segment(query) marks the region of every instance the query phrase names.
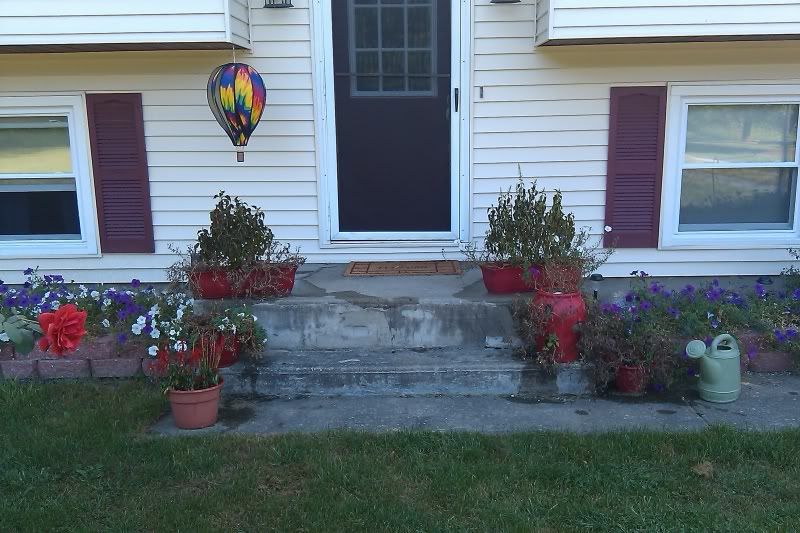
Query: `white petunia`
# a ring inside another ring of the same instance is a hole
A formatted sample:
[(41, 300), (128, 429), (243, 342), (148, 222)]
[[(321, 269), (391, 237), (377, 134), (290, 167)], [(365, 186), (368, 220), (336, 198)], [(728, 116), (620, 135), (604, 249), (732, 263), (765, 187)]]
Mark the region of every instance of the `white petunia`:
[(137, 319), (137, 324), (141, 326), (144, 326), (146, 323), (146, 317), (142, 316), (139, 316)]
[(105, 319), (100, 323), (104, 326), (102, 327), (108, 328), (110, 327), (110, 323), (108, 319)]
[(112, 302), (109, 298), (105, 298), (103, 301), (103, 306), (106, 307), (110, 306)]
[(158, 315), (160, 310), (158, 304), (156, 304), (152, 306), (149, 312), (150, 316), (154, 316)]
[(141, 324), (136, 323), (132, 325), (131, 330), (134, 335), (141, 335), (143, 327)]
[(256, 315), (252, 315), (253, 320), (255, 323), (258, 319)]
[(148, 348), (148, 353), (151, 357), (155, 357), (158, 353), (158, 347), (154, 345)]
[(159, 338), (161, 333), (159, 332), (161, 331), (156, 328), (153, 328), (150, 334), (151, 338), (156, 339), (158, 339)]
[(188, 347), (185, 341), (179, 341), (174, 344), (174, 350), (177, 352), (187, 351)]
[(169, 332), (169, 334), (172, 338), (173, 337), (177, 334), (175, 330), (173, 329), (172, 328)]
[(4, 342), (8, 342), (11, 340), (6, 332), (0, 332), (0, 341)]
[(51, 308), (53, 311), (57, 310), (60, 306), (60, 302), (56, 301), (54, 301), (50, 304), (51, 306)]
[(94, 290), (92, 292), (91, 290), (90, 296), (95, 300), (99, 300), (100, 296), (100, 294), (98, 291)]
[(176, 315), (178, 320), (182, 319), (184, 314), (184, 310), (182, 308), (178, 308), (176, 312)]

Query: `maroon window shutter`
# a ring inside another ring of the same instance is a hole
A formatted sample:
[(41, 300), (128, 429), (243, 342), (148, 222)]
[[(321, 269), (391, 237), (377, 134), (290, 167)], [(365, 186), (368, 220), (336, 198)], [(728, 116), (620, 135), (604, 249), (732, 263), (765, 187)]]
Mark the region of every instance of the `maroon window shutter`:
[(116, 94), (87, 94), (87, 107), (101, 247), (102, 251), (108, 253), (154, 253), (154, 245), (148, 170), (144, 134), (141, 93), (120, 93)]
[(658, 241), (667, 95), (666, 87), (649, 86), (645, 87), (611, 87), (611, 93), (605, 223), (611, 230), (605, 232), (605, 245), (623, 248), (653, 248), (658, 246)]

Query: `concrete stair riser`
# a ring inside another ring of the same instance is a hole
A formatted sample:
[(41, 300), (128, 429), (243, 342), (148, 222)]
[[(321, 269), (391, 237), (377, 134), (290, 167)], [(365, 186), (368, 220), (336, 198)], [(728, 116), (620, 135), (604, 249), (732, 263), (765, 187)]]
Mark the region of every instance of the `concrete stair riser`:
[(515, 339), (514, 324), (510, 305), (487, 302), (472, 302), (458, 301), (371, 305), (319, 299), (293, 298), (288, 300), (260, 303), (253, 305), (253, 312), (267, 329), (269, 337), (268, 346), (275, 349), (306, 350), (320, 350), (362, 348), (370, 349), (428, 347), (484, 347), (487, 337)]
[(589, 391), (588, 380), (583, 369), (575, 365), (566, 365), (560, 368), (555, 376), (546, 373), (539, 367), (517, 359), (507, 351), (499, 350), (465, 349), (451, 350), (444, 349), (420, 353), (400, 350), (395, 352), (334, 351), (330, 352), (270, 353), (259, 364), (241, 363), (224, 370), (226, 394), (275, 397), (316, 396), (356, 396), (485, 395), (489, 396), (510, 395), (553, 397), (564, 395), (586, 395)]

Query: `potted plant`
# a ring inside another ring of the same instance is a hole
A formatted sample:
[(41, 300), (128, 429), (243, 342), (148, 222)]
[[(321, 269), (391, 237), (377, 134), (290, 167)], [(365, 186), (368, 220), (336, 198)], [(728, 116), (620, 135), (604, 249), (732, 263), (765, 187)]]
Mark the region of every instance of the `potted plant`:
[(623, 306), (609, 303), (599, 304), (595, 303), (589, 308), (586, 319), (578, 326), (580, 334), (578, 345), (583, 360), (591, 365), (596, 389), (602, 392), (613, 382), (618, 392), (630, 394), (642, 394), (649, 382), (655, 381), (660, 388), (667, 388), (672, 382), (678, 359), (674, 352), (672, 342), (674, 331), (653, 308), (648, 301)]
[(198, 231), (197, 241), (170, 270), (170, 276), (173, 281), (187, 279), (194, 293), (199, 297), (209, 299), (249, 296), (284, 296), (291, 293), (297, 268), (304, 262), (304, 258), (291, 251), (288, 244), (282, 244), (275, 240), (272, 230), (265, 224), (264, 211), (222, 191), (213, 198), (218, 201), (210, 214), (210, 227)]
[(467, 247), (465, 253), (470, 261), (479, 265), (487, 291), (493, 294), (504, 294), (533, 291), (539, 274), (541, 253), (540, 239), (546, 207), (546, 196), (543, 190), (538, 189), (535, 181), (527, 188), (521, 177), (514, 191), (510, 190), (500, 193), (497, 206), (493, 206), (488, 209), (488, 219), (489, 227), (485, 236), (483, 250), (479, 252), (474, 244)]
[(179, 429), (199, 429), (213, 425), (217, 422), (220, 394), (223, 382), (218, 372), (221, 351), (218, 343), (201, 336), (192, 346), (180, 340), (171, 346), (165, 343), (158, 349), (156, 356), (159, 375), (165, 376), (164, 380), (165, 390), (169, 400), (175, 424)]
[(576, 230), (574, 215), (563, 211), (561, 191), (555, 190), (550, 208), (544, 213), (539, 240), (542, 271), (537, 284), (537, 292), (530, 305), (531, 323), (536, 324), (535, 345), (538, 353), (550, 354), (554, 363), (568, 363), (576, 361), (578, 357), (576, 325), (586, 317), (586, 307), (580, 288), (585, 275), (603, 264), (611, 253), (611, 249), (603, 250), (590, 245), (590, 236), (587, 230)]
[(257, 322), (257, 318), (251, 313), (247, 307), (225, 308), (221, 310), (213, 310), (209, 315), (195, 315), (186, 323), (185, 332), (188, 338), (192, 341), (193, 351), (198, 352), (205, 344), (213, 344), (220, 355), (219, 368), (224, 368), (235, 364), (239, 359), (242, 352), (247, 353), (254, 357), (258, 357), (266, 342), (266, 335), (263, 329)]

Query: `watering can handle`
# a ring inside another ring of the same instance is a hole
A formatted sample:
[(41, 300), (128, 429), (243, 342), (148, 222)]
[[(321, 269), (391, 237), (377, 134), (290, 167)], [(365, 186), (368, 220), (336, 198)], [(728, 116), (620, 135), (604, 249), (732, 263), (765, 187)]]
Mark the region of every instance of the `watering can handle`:
[(721, 334), (716, 337), (712, 342), (711, 349), (712, 352), (716, 351), (719, 344), (727, 341), (733, 347), (738, 348), (738, 344), (736, 340), (732, 335), (728, 334)]

